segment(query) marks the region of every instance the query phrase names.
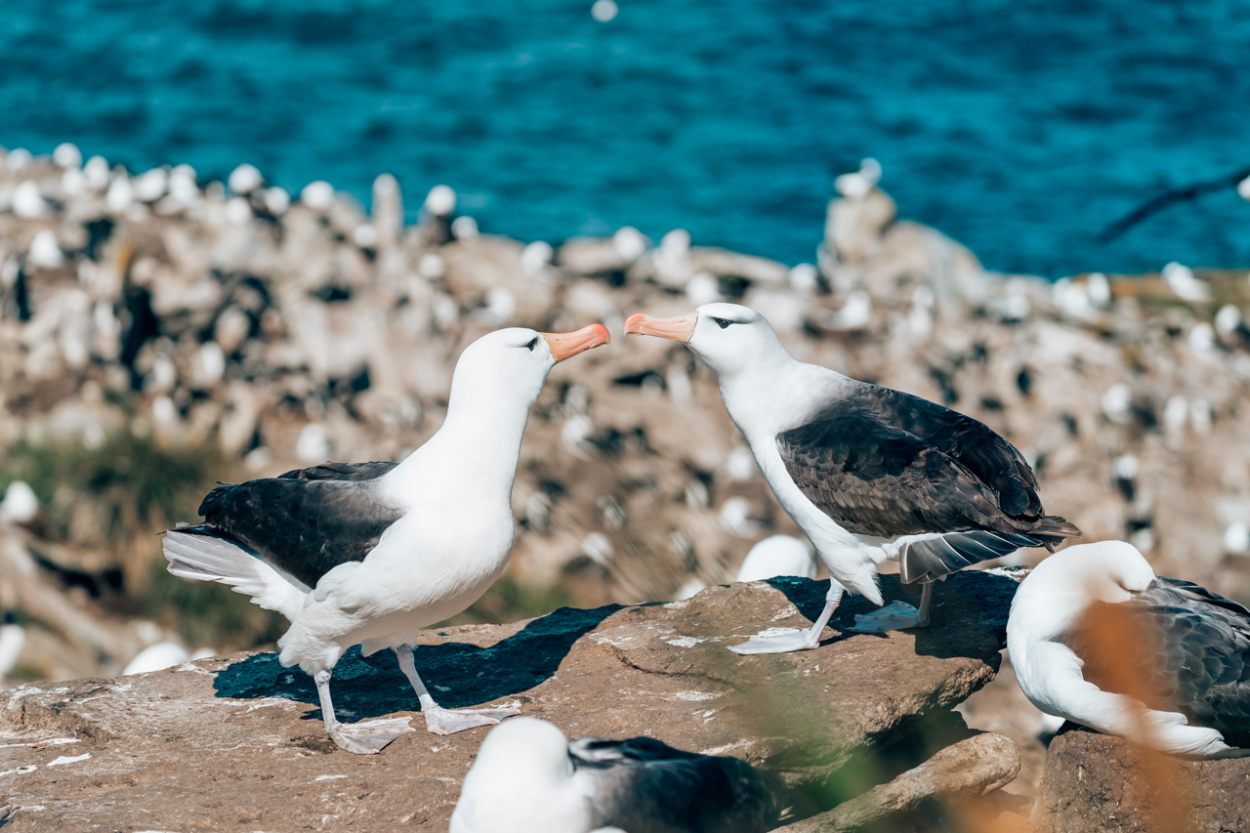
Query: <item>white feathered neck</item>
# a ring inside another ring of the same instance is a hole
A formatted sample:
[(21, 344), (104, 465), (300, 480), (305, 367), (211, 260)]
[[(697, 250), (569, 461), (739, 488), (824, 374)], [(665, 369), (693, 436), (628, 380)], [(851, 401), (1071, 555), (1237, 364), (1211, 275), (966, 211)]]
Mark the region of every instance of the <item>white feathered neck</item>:
[(522, 439), (531, 412), (554, 360), (541, 364), (530, 361), (492, 361), (497, 357), (487, 350), (476, 350), (476, 343), (465, 351), (455, 369), (444, 423), (432, 437), (386, 476), (386, 490), (404, 503), (428, 493), (435, 480), (439, 494), (511, 495)]

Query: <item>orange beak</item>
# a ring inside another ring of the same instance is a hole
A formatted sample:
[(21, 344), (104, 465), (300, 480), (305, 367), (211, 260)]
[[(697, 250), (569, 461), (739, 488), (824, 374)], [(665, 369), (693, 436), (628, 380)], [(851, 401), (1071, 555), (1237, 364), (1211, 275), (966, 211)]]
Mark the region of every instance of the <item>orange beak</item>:
[(579, 330), (568, 333), (540, 333), (547, 343), (550, 351), (557, 363), (599, 346), (609, 343), (611, 334), (603, 324), (593, 324)]
[(636, 334), (656, 336), (685, 343), (690, 341), (698, 320), (698, 311), (693, 311), (682, 315), (664, 318), (638, 313), (630, 316), (625, 322), (624, 329), (625, 334)]

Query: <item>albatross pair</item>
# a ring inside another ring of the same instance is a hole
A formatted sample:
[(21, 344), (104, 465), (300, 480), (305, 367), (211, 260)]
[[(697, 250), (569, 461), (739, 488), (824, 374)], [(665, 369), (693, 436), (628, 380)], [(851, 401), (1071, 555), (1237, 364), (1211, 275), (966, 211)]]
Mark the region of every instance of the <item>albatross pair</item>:
[(408, 729), (409, 718), (375, 720), (349, 725), (336, 720), (329, 685), (334, 666), (347, 648), (361, 643), (365, 655), (391, 648), (418, 697), (428, 731), (447, 734), (498, 722), (516, 711), (444, 710), (434, 701), (416, 671), (413, 656), (419, 630), (463, 611), (486, 591), (506, 566), (515, 536), (511, 494), (524, 429), (548, 373), (556, 363), (609, 342), (608, 330), (598, 324), (568, 334), (547, 334), (520, 328), (503, 329), (478, 339), (463, 352), (454, 371), (446, 419), (437, 433), (400, 463), (329, 464), (212, 490), (199, 508), (207, 523), (168, 531), (163, 548), (173, 575), (229, 584), (262, 607), (281, 612), (292, 624), (279, 643), (283, 666), (298, 665), (315, 679), (327, 733), (341, 748), (359, 754), (375, 753)]
[(830, 369), (793, 360), (763, 316), (744, 305), (707, 304), (690, 313), (666, 319), (636, 313), (626, 320), (625, 333), (672, 339), (685, 344), (715, 374), (726, 410), (744, 435), (776, 499), (810, 539), (832, 578), (824, 609), (808, 631), (753, 639), (731, 649), (742, 654), (783, 652), (815, 648), (845, 589), (883, 604), (875, 568), (886, 559), (898, 559), (903, 582), (924, 584), (920, 609), (898, 602), (860, 619), (856, 629), (875, 632), (928, 624), (933, 582), (970, 564), (1001, 557), (1021, 547), (1052, 546), (1081, 532), (1061, 517), (1046, 515), (1037, 493), (1036, 477), (1018, 450), (982, 423), (920, 397), (850, 379)]

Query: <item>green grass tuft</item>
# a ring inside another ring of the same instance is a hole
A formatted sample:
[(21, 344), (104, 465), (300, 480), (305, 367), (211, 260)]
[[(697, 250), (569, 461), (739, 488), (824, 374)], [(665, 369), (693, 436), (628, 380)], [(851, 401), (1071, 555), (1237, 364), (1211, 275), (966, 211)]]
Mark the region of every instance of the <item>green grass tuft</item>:
[(19, 479), (28, 482), (46, 511), (54, 532), (63, 538), (70, 538), (72, 514), (82, 500), (94, 505), (101, 540), (76, 542), (115, 548), (130, 544), (136, 536), (154, 534), (160, 527), (180, 519), (194, 520), (199, 500), (226, 466), (214, 448), (161, 448), (152, 438), (115, 433), (93, 448), (82, 444), (22, 444), (10, 450), (0, 462), (0, 490)]

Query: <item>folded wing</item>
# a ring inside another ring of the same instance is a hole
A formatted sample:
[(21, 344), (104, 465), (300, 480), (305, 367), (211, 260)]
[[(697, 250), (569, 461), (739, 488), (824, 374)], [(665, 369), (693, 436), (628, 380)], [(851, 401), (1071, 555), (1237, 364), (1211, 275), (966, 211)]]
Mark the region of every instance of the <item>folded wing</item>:
[(391, 463), (330, 464), (289, 472), (281, 476), (216, 487), (206, 496), (199, 509), (209, 526), (220, 535), (236, 540), (278, 569), (313, 588), (321, 577), (341, 563), (363, 560), (379, 541), (385, 530), (402, 516), (403, 512), (381, 501), (376, 480), (395, 466)]
[(1023, 546), (1049, 546), (1081, 532), (1062, 518), (1045, 515), (1037, 491), (1036, 477), (1016, 448), (982, 423), (919, 397), (869, 385), (859, 385), (834, 400), (807, 423), (777, 436), (778, 448), (789, 475), (810, 501), (850, 532), (889, 539), (928, 534), (942, 537), (909, 543), (900, 555), (905, 581), (930, 580), (974, 563), (999, 557)]

